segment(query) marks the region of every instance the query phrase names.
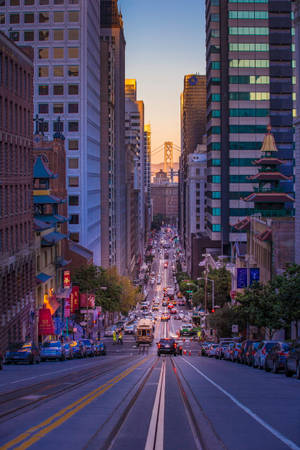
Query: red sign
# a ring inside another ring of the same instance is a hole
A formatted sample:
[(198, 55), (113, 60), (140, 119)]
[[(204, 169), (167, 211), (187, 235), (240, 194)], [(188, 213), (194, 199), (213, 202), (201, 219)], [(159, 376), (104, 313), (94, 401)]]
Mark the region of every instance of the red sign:
[(230, 292), (231, 299), (234, 300), (236, 298), (237, 292), (232, 290)]
[(95, 306), (95, 295), (93, 294), (88, 294), (82, 293), (84, 294), (80, 294), (80, 307), (85, 307), (94, 308)]
[(70, 295), (71, 309), (71, 314), (75, 313), (79, 308), (79, 286), (73, 286), (72, 289), (72, 291)]
[(64, 306), (64, 317), (66, 318), (70, 317), (71, 309), (70, 299), (65, 299)]
[(70, 271), (64, 271), (64, 289), (66, 289), (70, 288), (71, 284), (71, 282)]
[(51, 335), (55, 334), (54, 325), (52, 320), (51, 313), (50, 309), (46, 308), (43, 308), (39, 310), (39, 320), (38, 327), (39, 335), (48, 336), (46, 335)]

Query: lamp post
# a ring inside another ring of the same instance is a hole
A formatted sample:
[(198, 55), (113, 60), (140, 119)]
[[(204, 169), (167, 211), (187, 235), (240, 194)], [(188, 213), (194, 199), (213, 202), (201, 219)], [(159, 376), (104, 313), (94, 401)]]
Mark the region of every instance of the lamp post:
[[(212, 310), (213, 312), (215, 308), (214, 304), (215, 305), (214, 299), (215, 293), (215, 281), (212, 279), (207, 277), (207, 273), (205, 277), (199, 277), (198, 276), (197, 281), (201, 280), (205, 280), (205, 282), (210, 281), (212, 284)], [(206, 286), (205, 288), (205, 314), (207, 314), (207, 301), (206, 290)]]

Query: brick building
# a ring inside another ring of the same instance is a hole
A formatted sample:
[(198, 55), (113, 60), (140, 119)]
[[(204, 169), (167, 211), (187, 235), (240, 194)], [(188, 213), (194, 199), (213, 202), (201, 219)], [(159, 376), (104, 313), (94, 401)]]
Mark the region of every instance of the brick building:
[(171, 223), (176, 224), (178, 217), (178, 183), (151, 183), (151, 194), (153, 209), (153, 216), (160, 214), (169, 219)]
[(32, 184), (33, 164), (32, 152), (33, 82), (33, 54), (31, 49), (21, 49), (9, 40), (4, 34), (0, 33), (0, 202), (1, 206), (0, 213), (0, 349), (5, 350), (10, 342), (22, 341), (31, 336), (33, 332), (34, 293), (35, 283), (35, 264), (33, 230)]

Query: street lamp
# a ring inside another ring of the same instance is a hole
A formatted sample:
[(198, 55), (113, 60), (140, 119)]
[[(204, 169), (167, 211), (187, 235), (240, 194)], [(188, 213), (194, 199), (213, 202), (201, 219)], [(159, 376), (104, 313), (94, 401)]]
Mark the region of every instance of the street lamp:
[[(212, 311), (214, 311), (215, 307), (214, 297), (215, 293), (215, 281), (212, 279), (207, 277), (207, 274), (206, 272), (205, 274), (206, 276), (204, 277), (199, 277), (198, 276), (197, 281), (201, 280), (205, 280), (205, 282), (210, 281), (212, 284)], [(206, 289), (207, 285), (205, 285), (205, 314), (207, 314), (207, 302)]]

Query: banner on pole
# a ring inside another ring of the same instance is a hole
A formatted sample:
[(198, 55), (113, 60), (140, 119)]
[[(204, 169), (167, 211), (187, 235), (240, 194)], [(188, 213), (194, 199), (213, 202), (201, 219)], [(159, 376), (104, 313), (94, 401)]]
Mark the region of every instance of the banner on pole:
[(79, 308), (79, 286), (73, 286), (72, 289), (72, 291), (70, 295), (70, 300), (71, 314), (74, 314)]
[(51, 315), (51, 310), (47, 308), (43, 308), (39, 310), (39, 318), (38, 329), (39, 335), (43, 335), (43, 336), (55, 334), (54, 327)]
[(247, 268), (237, 268), (237, 288), (241, 289), (247, 287)]

